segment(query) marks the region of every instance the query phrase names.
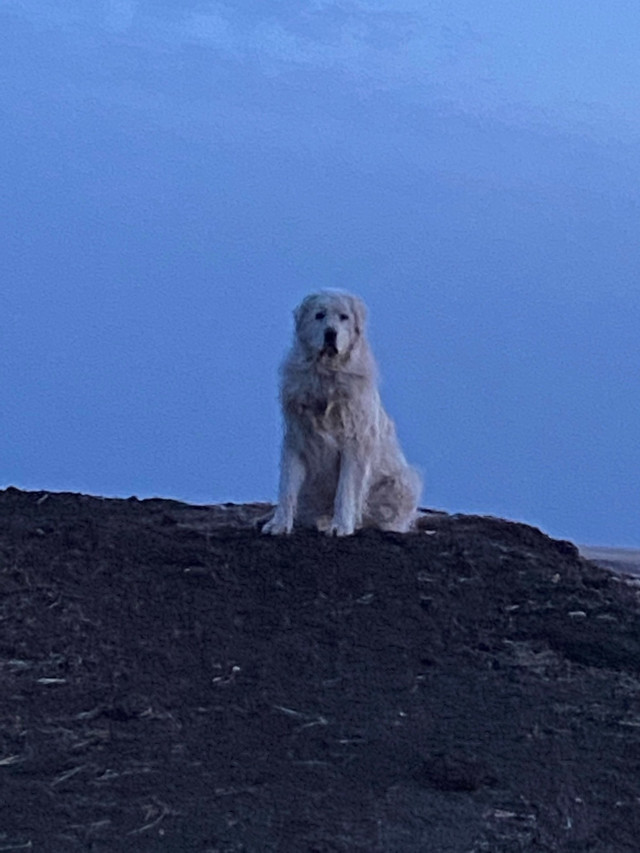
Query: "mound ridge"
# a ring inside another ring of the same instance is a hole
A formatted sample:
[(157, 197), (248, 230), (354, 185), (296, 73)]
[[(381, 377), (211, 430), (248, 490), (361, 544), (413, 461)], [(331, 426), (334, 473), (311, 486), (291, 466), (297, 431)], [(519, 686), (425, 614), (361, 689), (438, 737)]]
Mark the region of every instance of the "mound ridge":
[(269, 505), (198, 507), (161, 499), (140, 501), (10, 490), (0, 491), (0, 848), (57, 851), (368, 851), (458, 853), (529, 851), (637, 851), (640, 834), (640, 627), (637, 585), (583, 559), (572, 544), (550, 539), (534, 528), (493, 518), (425, 513), (419, 532), (403, 535), (366, 531), (342, 540), (302, 531), (290, 537), (262, 537), (254, 526)]

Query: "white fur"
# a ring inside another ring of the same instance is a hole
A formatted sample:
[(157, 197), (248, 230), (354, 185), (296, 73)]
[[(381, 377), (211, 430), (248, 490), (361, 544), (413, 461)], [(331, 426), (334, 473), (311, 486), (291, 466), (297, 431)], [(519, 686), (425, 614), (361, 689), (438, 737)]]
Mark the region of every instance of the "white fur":
[(394, 424), (382, 407), (378, 391), (375, 364), (364, 333), (366, 309), (359, 298), (339, 291), (325, 291), (307, 296), (296, 310), (294, 344), (281, 369), (281, 399), (284, 427), (278, 506), (272, 519), (263, 526), (263, 533), (288, 534), (293, 530), (294, 522), (324, 530), (330, 535), (348, 536), (363, 525), (390, 531), (407, 532), (414, 518), (421, 485), (418, 473), (408, 466), (397, 441)]

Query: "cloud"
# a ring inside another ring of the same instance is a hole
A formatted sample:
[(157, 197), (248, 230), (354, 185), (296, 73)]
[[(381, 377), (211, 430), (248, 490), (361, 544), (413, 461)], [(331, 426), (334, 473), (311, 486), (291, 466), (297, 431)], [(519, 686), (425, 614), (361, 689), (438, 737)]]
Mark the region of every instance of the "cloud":
[[(128, 68), (138, 68), (138, 90), (150, 85), (150, 98), (162, 83), (170, 89), (181, 75), (184, 64), (209, 66), (216, 81), (226, 73), (231, 82), (252, 80), (257, 88), (266, 80), (299, 93), (332, 88), (337, 98), (390, 92), (404, 106), (428, 107), (521, 126), (591, 135), (596, 138), (635, 139), (640, 128), (635, 112), (630, 107), (640, 61), (627, 52), (613, 73), (601, 57), (602, 47), (580, 37), (589, 23), (582, 22), (579, 34), (569, 31), (557, 35), (550, 17), (526, 9), (518, 20), (505, 19), (499, 3), (489, 0), (480, 12), (471, 0), (433, 0), (428, 4), (414, 0), (280, 0), (266, 5), (262, 0), (246, 0), (241, 4), (184, 0), (178, 5), (167, 0), (98, 0), (90, 4), (82, 0), (5, 0), (0, 14), (22, 17), (38, 30), (60, 34), (61, 68), (66, 50), (81, 54), (92, 78), (109, 76), (113, 59), (112, 86), (117, 90), (123, 51), (129, 51)], [(82, 85), (73, 63), (68, 63), (70, 86)], [(593, 58), (601, 73), (593, 74)]]
[(315, 0), (294, 4), (280, 3), (273, 7), (248, 2), (240, 8), (219, 2), (182, 5), (177, 12), (175, 6), (159, 4), (150, 5), (128, 0), (103, 0), (90, 5), (76, 0), (60, 4), (52, 0), (7, 0), (2, 11), (28, 20), (37, 28), (63, 31), (79, 40), (96, 36), (133, 39), (137, 47), (150, 53), (197, 45), (207, 47), (218, 56), (258, 67), (263, 73), (278, 74), (297, 66), (337, 69), (358, 79), (374, 79), (380, 84), (402, 83), (423, 75), (425, 63), (437, 58), (437, 28), (426, 33), (424, 17), (411, 7), (398, 10), (386, 5), (357, 2), (322, 2)]
[(138, 4), (132, 0), (110, 0), (105, 5), (105, 24), (108, 29), (117, 32), (124, 32), (130, 29), (133, 23), (136, 13)]
[(276, 74), (297, 66), (338, 69), (360, 78), (364, 77), (389, 82), (394, 78), (404, 78), (411, 63), (411, 50), (407, 50), (420, 26), (417, 16), (394, 12), (370, 12), (355, 4), (321, 3), (308, 3), (294, 11), (278, 16), (261, 13), (239, 15), (226, 5), (216, 3), (185, 16), (174, 36), (190, 42), (199, 42), (226, 56), (261, 65), (263, 71)]

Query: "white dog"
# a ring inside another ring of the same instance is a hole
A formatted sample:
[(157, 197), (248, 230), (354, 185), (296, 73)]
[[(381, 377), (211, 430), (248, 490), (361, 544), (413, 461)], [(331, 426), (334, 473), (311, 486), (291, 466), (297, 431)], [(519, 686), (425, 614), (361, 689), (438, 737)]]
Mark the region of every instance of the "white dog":
[(285, 430), (282, 452), (278, 506), (272, 519), (265, 524), (262, 531), (273, 534), (291, 533), (295, 521), (340, 536), (351, 535), (359, 527), (372, 526), (389, 531), (407, 532), (414, 518), (421, 487), (420, 476), (406, 462), (398, 443), (393, 423), (382, 407), (378, 391), (375, 364), (364, 333), (365, 306), (357, 297), (338, 291), (324, 291), (307, 296), (295, 312), (295, 342), (282, 367), (281, 396)]

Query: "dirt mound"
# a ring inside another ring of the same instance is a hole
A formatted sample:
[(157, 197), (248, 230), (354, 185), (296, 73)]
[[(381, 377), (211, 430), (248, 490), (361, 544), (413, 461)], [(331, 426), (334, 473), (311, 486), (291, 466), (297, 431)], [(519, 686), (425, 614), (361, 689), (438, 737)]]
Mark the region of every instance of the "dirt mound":
[(571, 544), (551, 540), (533, 528), (490, 518), (429, 514), (414, 535), (367, 532), (340, 541), (305, 532), (286, 538), (261, 537), (251, 525), (269, 506), (192, 507), (166, 500), (117, 500), (8, 490), (0, 493), (0, 849), (46, 851), (292, 851), (367, 851), (455, 853), (530, 851), (637, 851), (640, 837), (640, 626), (637, 587), (582, 559)]

